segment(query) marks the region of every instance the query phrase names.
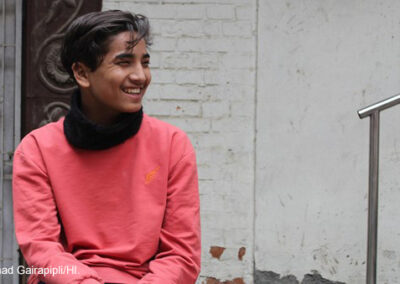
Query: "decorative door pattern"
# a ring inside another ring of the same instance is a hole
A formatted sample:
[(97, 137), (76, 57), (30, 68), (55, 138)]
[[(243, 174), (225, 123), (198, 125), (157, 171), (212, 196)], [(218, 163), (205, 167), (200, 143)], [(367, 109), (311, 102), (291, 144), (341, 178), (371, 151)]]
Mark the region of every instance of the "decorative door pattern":
[(102, 0), (89, 1), (81, 0), (42, 0), (40, 1), (25, 1), (24, 36), (24, 48), (22, 100), (22, 136), (28, 133), (32, 130), (53, 121), (57, 121), (61, 117), (65, 115), (69, 108), (70, 96), (75, 87), (74, 82), (70, 79), (68, 74), (63, 68), (59, 57), (62, 39), (68, 26), (74, 19), (83, 14), (93, 11), (101, 11)]
[[(69, 109), (70, 96), (75, 87), (67, 72), (63, 68), (59, 57), (62, 39), (68, 26), (74, 19), (83, 14), (94, 11), (101, 11), (102, 0), (25, 0), (23, 3), (24, 8), (22, 61), (21, 112), (21, 137), (33, 130), (50, 122), (57, 121), (60, 117), (64, 116)], [(21, 275), (20, 283), (26, 283), (26, 275)]]

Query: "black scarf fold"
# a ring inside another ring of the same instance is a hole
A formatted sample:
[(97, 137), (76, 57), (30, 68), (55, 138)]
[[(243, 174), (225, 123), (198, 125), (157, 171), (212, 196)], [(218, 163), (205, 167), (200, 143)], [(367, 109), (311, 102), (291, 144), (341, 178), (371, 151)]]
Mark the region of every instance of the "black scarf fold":
[(81, 107), (81, 95), (79, 91), (74, 92), (71, 99), (71, 107), (64, 120), (64, 133), (69, 143), (75, 147), (83, 149), (100, 150), (110, 148), (123, 142), (137, 133), (142, 122), (143, 114), (142, 107), (139, 111), (132, 113), (121, 113), (117, 122), (109, 126), (105, 126), (97, 124), (89, 120), (83, 113)]

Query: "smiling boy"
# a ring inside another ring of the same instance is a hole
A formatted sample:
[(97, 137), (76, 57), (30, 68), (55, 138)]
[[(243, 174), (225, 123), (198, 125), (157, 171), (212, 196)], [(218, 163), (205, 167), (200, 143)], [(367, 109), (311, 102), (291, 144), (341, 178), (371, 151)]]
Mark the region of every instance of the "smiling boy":
[(87, 14), (75, 20), (67, 31), (62, 49), (61, 59), (64, 67), (74, 79), (78, 87), (71, 100), (71, 108), (66, 117), (33, 131), (23, 138), (14, 155), (13, 182), (14, 214), (17, 240), (29, 266), (45, 268), (65, 267), (64, 272), (52, 275), (34, 274), (29, 279), (29, 283), (84, 283), (121, 283), (186, 284), (195, 283), (200, 269), (200, 230), (198, 185), (195, 152), (186, 134), (177, 128), (143, 113), (142, 99), (151, 80), (149, 64), (150, 56), (147, 48), (151, 44), (148, 20), (143, 16), (115, 10)]

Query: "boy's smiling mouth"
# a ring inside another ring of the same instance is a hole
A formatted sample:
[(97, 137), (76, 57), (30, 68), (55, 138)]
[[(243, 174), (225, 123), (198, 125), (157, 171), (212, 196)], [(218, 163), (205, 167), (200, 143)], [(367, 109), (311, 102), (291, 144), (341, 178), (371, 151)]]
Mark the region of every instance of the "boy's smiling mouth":
[(122, 91), (128, 94), (133, 95), (137, 95), (141, 93), (141, 88), (122, 88)]

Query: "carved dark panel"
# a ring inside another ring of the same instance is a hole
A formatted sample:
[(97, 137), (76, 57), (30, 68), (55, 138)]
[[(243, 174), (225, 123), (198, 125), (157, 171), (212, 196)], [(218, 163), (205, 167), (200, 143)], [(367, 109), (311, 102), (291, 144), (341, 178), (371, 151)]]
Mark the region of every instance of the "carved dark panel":
[[(73, 83), (61, 65), (59, 55), (61, 40), (69, 23), (78, 16), (89, 12), (101, 10), (102, 0), (24, 0), (24, 9), (23, 37), (22, 104), (22, 137), (32, 130), (53, 121), (57, 121), (61, 117), (65, 115), (69, 108), (70, 96), (74, 87)], [(26, 283), (28, 275), (20, 274), (20, 283)], [(23, 260), (22, 255), (20, 255), (20, 263), (26, 265)]]
[(24, 3), (24, 37), (23, 60), (22, 107), (22, 134), (24, 135), (28, 133), (32, 130), (52, 121), (56, 121), (61, 117), (66, 114), (69, 108), (70, 96), (75, 87), (73, 82), (62, 67), (59, 56), (61, 44), (61, 41), (68, 26), (74, 19), (83, 14), (94, 11), (101, 11), (102, 0), (26, 0)]

